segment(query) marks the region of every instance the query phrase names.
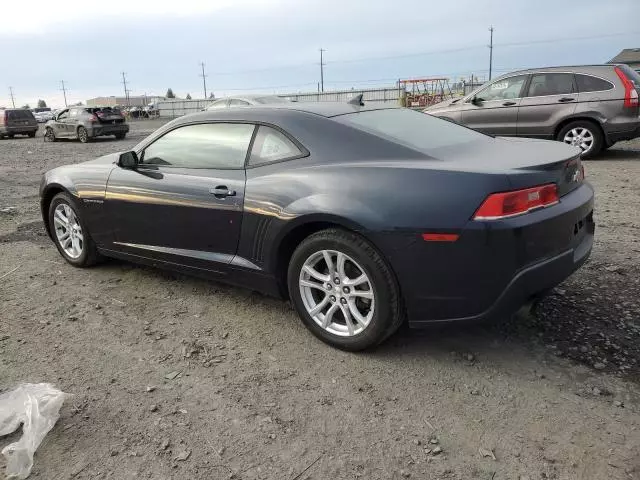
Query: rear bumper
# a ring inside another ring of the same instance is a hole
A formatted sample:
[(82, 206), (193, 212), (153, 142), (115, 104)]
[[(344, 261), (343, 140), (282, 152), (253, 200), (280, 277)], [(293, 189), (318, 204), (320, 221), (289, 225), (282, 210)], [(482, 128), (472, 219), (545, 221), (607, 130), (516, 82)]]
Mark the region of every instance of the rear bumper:
[(617, 124), (609, 126), (608, 130), (612, 131), (605, 131), (606, 139), (609, 146), (619, 141), (632, 140), (640, 137), (640, 117), (637, 121), (626, 123), (628, 124)]
[(106, 135), (112, 135), (125, 133), (129, 132), (129, 125), (125, 123), (121, 124), (101, 125), (94, 126), (88, 129), (89, 136), (94, 137)]
[(400, 284), (410, 326), (419, 327), (436, 322), (476, 321), (507, 316), (518, 310), (523, 304), (566, 279), (586, 261), (591, 251), (595, 228), (593, 217), (593, 188), (587, 182), (563, 197), (558, 205), (501, 221), (489, 222), (470, 221), (456, 242), (423, 242), (419, 240), (391, 256), (391, 262)]
[(0, 126), (0, 135), (17, 134), (26, 134), (35, 132), (39, 129), (37, 123), (36, 125), (22, 126)]

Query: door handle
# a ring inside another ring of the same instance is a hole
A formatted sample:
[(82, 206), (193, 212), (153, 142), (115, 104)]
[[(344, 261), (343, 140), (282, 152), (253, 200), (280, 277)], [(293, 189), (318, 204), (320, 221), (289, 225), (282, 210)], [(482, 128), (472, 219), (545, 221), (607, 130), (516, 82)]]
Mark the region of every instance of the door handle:
[(227, 186), (221, 185), (219, 186), (214, 187), (216, 188), (211, 188), (209, 189), (209, 193), (214, 195), (215, 197), (220, 198), (224, 198), (230, 196), (235, 196), (236, 192), (233, 190), (229, 190)]
[(575, 98), (569, 97), (564, 97), (560, 99), (559, 98), (558, 102), (563, 103), (574, 101), (575, 101)]
[(512, 106), (516, 105), (516, 102), (508, 101), (507, 101), (502, 104), (504, 106)]

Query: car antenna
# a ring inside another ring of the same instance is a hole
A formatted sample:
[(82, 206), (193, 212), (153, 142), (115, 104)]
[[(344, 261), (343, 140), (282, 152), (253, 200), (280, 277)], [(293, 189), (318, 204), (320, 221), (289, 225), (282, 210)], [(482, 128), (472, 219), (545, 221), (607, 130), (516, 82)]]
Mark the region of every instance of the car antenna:
[(360, 106), (364, 106), (363, 95), (363, 93), (360, 93), (351, 99), (347, 102), (348, 104)]

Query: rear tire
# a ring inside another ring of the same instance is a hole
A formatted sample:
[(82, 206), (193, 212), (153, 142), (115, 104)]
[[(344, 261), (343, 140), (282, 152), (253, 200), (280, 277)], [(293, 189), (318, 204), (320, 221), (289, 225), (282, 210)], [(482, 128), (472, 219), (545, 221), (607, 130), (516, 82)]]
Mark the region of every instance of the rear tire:
[(126, 133), (119, 133), (114, 135), (117, 140), (121, 140), (125, 139), (126, 135)]
[(358, 351), (378, 345), (397, 330), (404, 320), (404, 316), (399, 289), (394, 274), (375, 247), (362, 237), (353, 233), (338, 229), (329, 229), (315, 233), (304, 240), (293, 253), (288, 267), (288, 288), (292, 303), (303, 323), (313, 334), (326, 343), (343, 350)]
[(44, 141), (55, 142), (56, 140), (55, 132), (54, 132), (53, 128), (49, 127), (48, 126), (45, 130), (44, 137)]
[(13, 134), (8, 134), (7, 137), (11, 139), (12, 139), (16, 136)]
[(35, 138), (36, 134), (36, 132), (31, 132), (27, 134), (29, 135), (28, 136), (31, 138)]
[(581, 157), (585, 159), (592, 158), (601, 152), (604, 144), (604, 136), (600, 127), (593, 122), (586, 120), (580, 120), (571, 122), (562, 128), (557, 135), (557, 140), (572, 145), (580, 147), (583, 151)]
[(88, 143), (89, 141), (89, 136), (87, 131), (85, 127), (81, 126), (79, 128), (78, 126), (77, 134), (78, 138), (81, 143)]
[[(80, 211), (74, 198), (66, 193), (58, 193), (52, 200), (49, 206), (48, 216), (50, 233), (58, 250), (62, 256), (67, 262), (76, 267), (87, 267), (93, 265), (98, 262), (100, 256), (87, 228), (85, 223), (80, 215)], [(68, 233), (73, 229), (76, 243), (79, 247), (80, 253), (72, 251), (73, 241), (67, 245), (64, 239), (68, 237)], [(61, 210), (63, 216), (74, 221), (67, 222), (67, 228), (64, 227), (64, 222), (60, 223), (56, 218), (57, 210)], [(75, 229), (69, 226), (71, 225), (77, 226)]]

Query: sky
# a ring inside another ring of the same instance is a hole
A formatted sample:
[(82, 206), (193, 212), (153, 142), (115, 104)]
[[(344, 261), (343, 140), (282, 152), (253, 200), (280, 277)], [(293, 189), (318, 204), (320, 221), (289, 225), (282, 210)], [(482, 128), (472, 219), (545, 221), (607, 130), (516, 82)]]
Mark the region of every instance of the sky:
[(402, 0), (178, 0), (111, 0), (107, 2), (32, 0), (19, 2), (12, 0), (3, 2), (0, 19), (0, 106), (11, 106), (9, 87), (13, 89), (16, 106), (33, 105), (41, 98), (56, 108), (64, 104), (60, 81), (65, 80), (69, 104), (98, 96), (123, 95), (122, 72), (126, 74), (130, 95), (163, 95), (170, 86), (177, 96), (203, 97), (200, 61), (205, 63), (207, 90), (218, 96), (255, 92), (282, 93), (317, 91), (320, 78), (320, 48), (324, 48), (324, 90), (360, 88), (392, 85), (400, 78), (444, 76), (454, 81), (471, 74), (487, 79), (489, 64), (489, 27), (494, 26), (493, 75), (528, 67), (607, 62), (622, 49), (640, 47), (640, 0), (581, 0), (578, 4), (550, 0)]

